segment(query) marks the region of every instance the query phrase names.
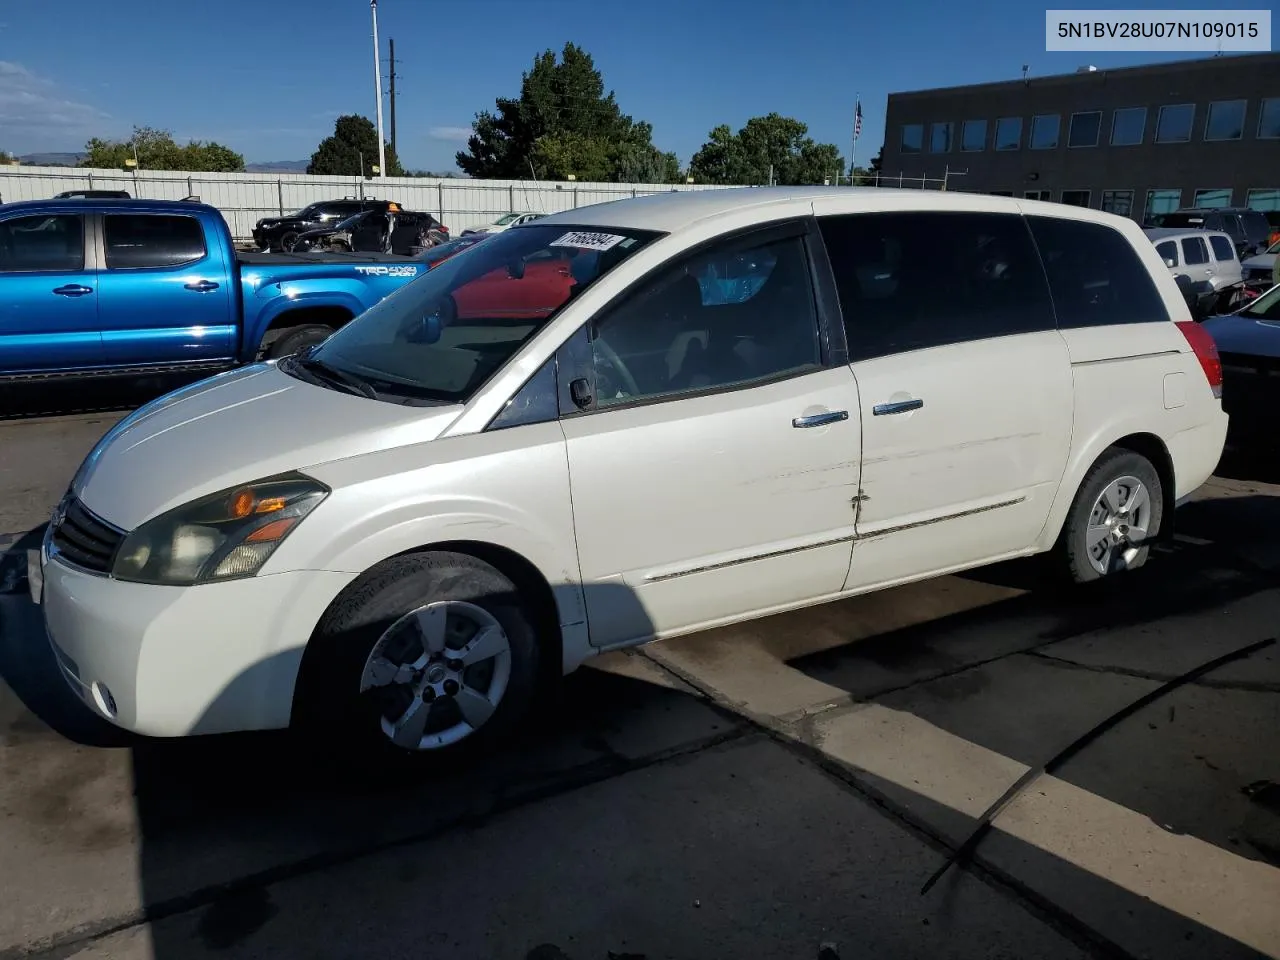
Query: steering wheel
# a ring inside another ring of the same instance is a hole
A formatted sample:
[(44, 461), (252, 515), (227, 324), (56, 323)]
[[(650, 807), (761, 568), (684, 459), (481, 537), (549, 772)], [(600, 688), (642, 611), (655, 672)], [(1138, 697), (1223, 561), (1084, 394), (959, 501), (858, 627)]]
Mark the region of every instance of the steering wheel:
[[(613, 348), (605, 341), (597, 337), (593, 342), (593, 347), (596, 354), (597, 397), (615, 395), (619, 392), (616, 384), (609, 383), (615, 378), (621, 382), (622, 392), (631, 397), (639, 396), (641, 391), (631, 373)], [(605, 388), (606, 382), (612, 386), (612, 390)], [(605, 361), (601, 365), (600, 360)]]

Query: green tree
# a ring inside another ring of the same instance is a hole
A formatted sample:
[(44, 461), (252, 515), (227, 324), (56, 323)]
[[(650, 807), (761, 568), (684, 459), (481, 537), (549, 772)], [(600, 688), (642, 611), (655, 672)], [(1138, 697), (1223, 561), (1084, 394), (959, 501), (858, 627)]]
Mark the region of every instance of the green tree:
[(606, 95), (603, 80), (590, 55), (574, 44), (566, 43), (558, 59), (550, 49), (535, 57), (532, 68), (523, 74), (519, 97), (497, 99), (494, 110), (477, 114), (467, 149), (456, 154), (459, 169), (475, 178), (566, 180), (571, 173), (579, 180), (674, 182), (680, 171), (675, 155), (662, 153), (652, 144), (652, 127), (622, 113), (611, 90)]
[(224, 145), (211, 141), (190, 141), (185, 145), (179, 145), (169, 131), (146, 127), (135, 127), (129, 140), (119, 141), (91, 138), (85, 146), (86, 157), (78, 164), (82, 167), (113, 169), (125, 167), (127, 160), (136, 158), (141, 169), (198, 172), (239, 172), (244, 170), (244, 157)]
[(845, 169), (843, 158), (835, 145), (818, 143), (808, 136), (808, 127), (799, 120), (770, 112), (767, 116), (751, 118), (735, 135), (727, 125), (719, 125), (711, 131), (708, 139), (693, 157), (690, 168), (694, 181), (716, 184), (760, 185), (768, 183), (771, 170), (774, 183), (785, 185), (821, 184)]
[[(378, 142), (376, 126), (369, 119), (358, 115), (344, 115), (336, 119), (334, 134), (321, 141), (309, 162), (306, 173), (316, 175), (335, 175), (358, 176), (362, 171), (369, 175), (372, 167), (378, 164)], [(384, 173), (388, 176), (404, 176), (404, 170), (389, 143), (385, 143), (386, 169)]]

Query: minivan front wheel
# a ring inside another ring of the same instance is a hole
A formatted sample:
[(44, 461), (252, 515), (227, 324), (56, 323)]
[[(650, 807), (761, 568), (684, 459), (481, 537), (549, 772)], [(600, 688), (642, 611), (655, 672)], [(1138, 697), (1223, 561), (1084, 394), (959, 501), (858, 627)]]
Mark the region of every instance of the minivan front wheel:
[(1078, 584), (1095, 581), (1123, 571), (1137, 569), (1146, 562), (1151, 544), (1159, 534), (1163, 517), (1163, 490), (1158, 472), (1146, 457), (1130, 450), (1113, 448), (1101, 457), (1089, 471), (1077, 494), (1063, 531), (1061, 549), (1070, 575)]
[(312, 730), (357, 747), (422, 758), (475, 751), (502, 740), (529, 710), (536, 692), (539, 652), (531, 617), (515, 586), (495, 568), (469, 555), (433, 551), (400, 556), (381, 563), (357, 580), (335, 602), (319, 624), (304, 661), (295, 717)]

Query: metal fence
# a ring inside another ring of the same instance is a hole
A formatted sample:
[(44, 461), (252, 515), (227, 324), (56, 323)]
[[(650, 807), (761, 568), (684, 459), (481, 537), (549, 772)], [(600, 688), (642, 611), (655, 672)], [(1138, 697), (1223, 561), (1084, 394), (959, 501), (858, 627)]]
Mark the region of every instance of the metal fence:
[(350, 197), (369, 197), (396, 201), (406, 208), (435, 214), (455, 235), (464, 229), (491, 222), (505, 213), (531, 211), (553, 213), (612, 200), (663, 192), (726, 188), (697, 184), (687, 185), (506, 181), (423, 178), (389, 178), (368, 180), (361, 177), (318, 176), (268, 173), (194, 173), (147, 171), (128, 173), (118, 170), (47, 167), (0, 167), (0, 202), (46, 199), (65, 191), (80, 189), (128, 190), (136, 198), (180, 200), (192, 195), (220, 210), (237, 240), (248, 238), (257, 219), (294, 212), (312, 202)]

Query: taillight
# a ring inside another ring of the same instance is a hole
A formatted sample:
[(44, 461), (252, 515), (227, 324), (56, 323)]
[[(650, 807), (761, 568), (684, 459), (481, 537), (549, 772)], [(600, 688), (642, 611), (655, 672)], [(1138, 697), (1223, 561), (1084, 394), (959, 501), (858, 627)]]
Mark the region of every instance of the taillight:
[(1219, 352), (1213, 337), (1197, 323), (1192, 321), (1183, 321), (1175, 323), (1188, 342), (1200, 363), (1213, 393), (1216, 398), (1222, 398), (1223, 373)]

